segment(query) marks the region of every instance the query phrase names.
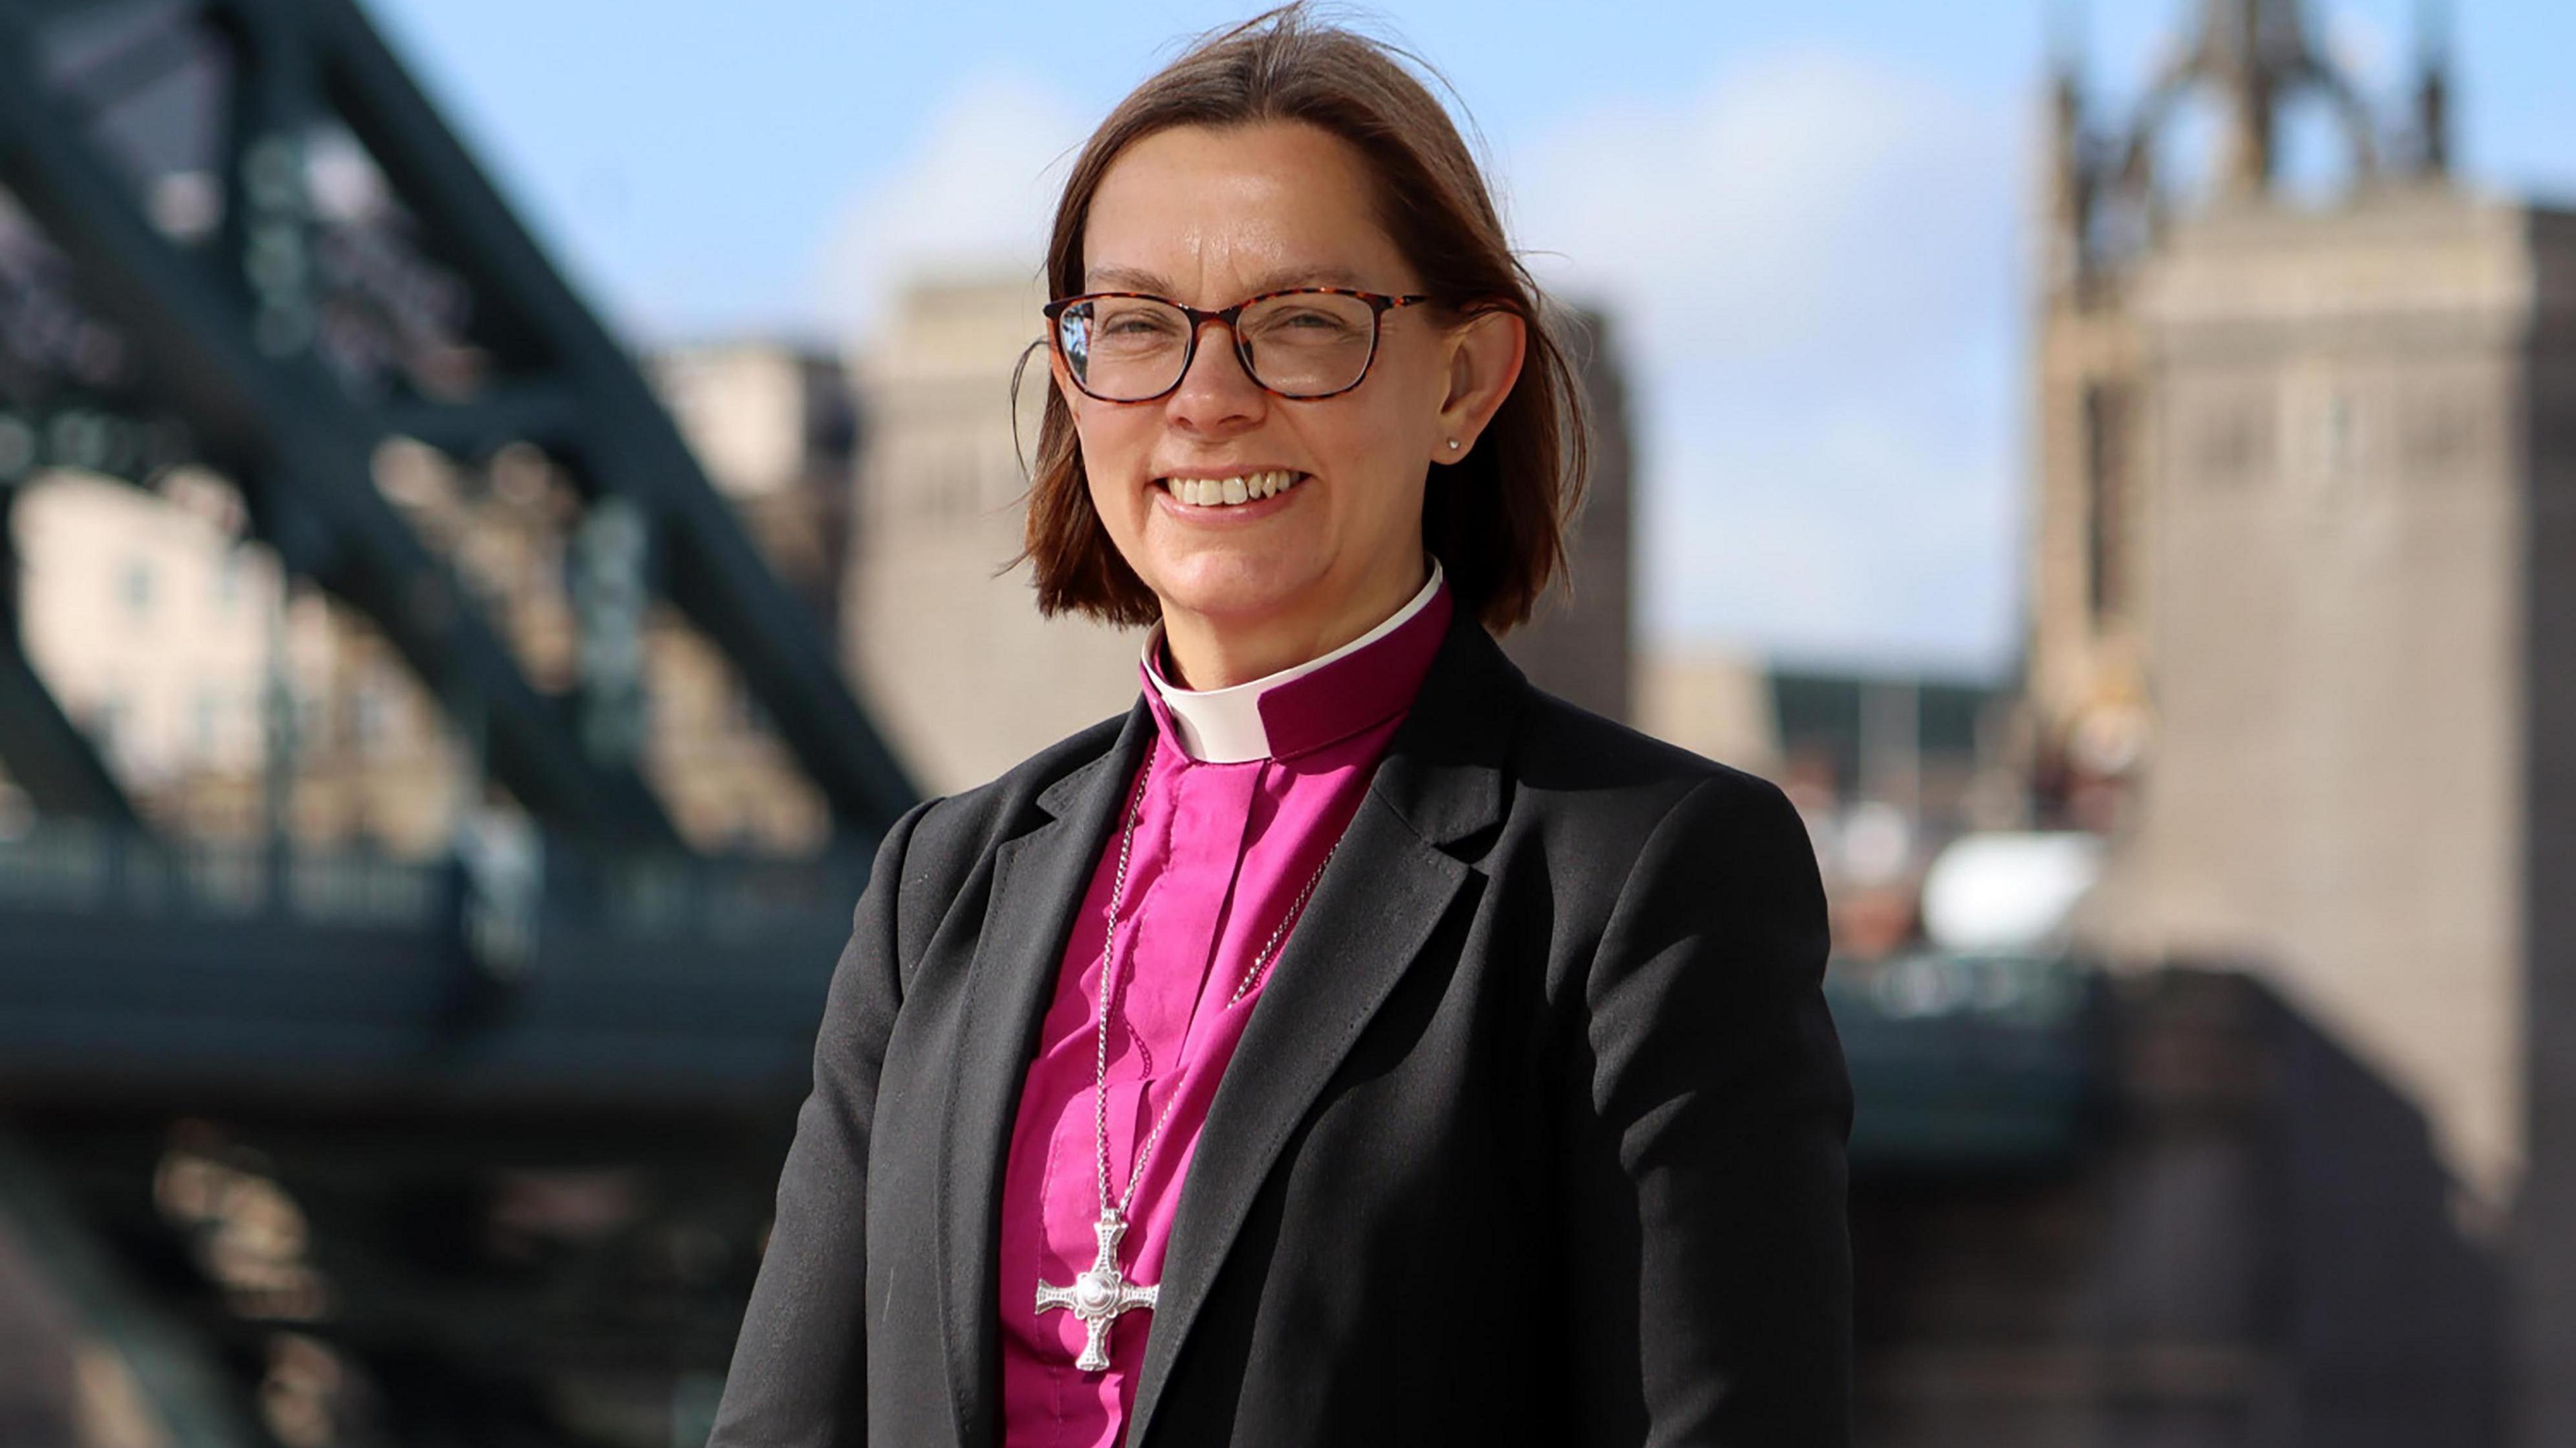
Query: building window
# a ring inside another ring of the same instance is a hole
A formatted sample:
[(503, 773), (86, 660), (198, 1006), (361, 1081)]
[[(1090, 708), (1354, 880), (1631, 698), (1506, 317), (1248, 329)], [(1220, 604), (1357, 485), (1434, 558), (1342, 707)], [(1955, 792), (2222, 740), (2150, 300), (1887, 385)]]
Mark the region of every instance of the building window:
[(2437, 393), (2417, 403), (2404, 417), (2400, 445), (2401, 464), (2411, 476), (2445, 477), (2465, 466), (2477, 448), (2481, 424), (2469, 401), (2459, 396)]
[(2359, 463), (2359, 446), (2353, 406), (2348, 395), (2339, 391), (2328, 399), (2323, 421), (2326, 460), (2329, 473), (2338, 475), (2352, 471)]
[(2272, 442), (2269, 400), (2247, 385), (2240, 396), (2223, 399), (2213, 398), (2187, 414), (2192, 425), (2189, 458), (2197, 473), (2212, 483), (2232, 486), (2253, 481), (2264, 468)]
[(2133, 504), (2130, 475), (2129, 398), (2123, 389), (2098, 383), (2085, 389), (2083, 410), (2084, 472), (2086, 484), (2088, 606), (2096, 621), (2118, 614), (2126, 607), (2128, 588), (2129, 511)]

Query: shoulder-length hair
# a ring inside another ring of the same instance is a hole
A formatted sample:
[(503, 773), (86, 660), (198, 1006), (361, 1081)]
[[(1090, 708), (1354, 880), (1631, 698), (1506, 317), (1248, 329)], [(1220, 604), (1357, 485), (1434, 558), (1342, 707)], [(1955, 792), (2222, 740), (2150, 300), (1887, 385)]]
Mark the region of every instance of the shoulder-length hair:
[[(1579, 504), (1591, 450), (1584, 395), (1552, 308), (1511, 248), (1482, 173), (1446, 110), (1406, 63), (1420, 60), (1377, 40), (1311, 19), (1294, 3), (1206, 37), (1135, 89), (1102, 122), (1078, 155), (1056, 208), (1047, 258), (1049, 293), (1060, 298), (1083, 290), (1082, 242), (1093, 197), (1110, 164), (1134, 141), (1168, 128), (1294, 121), (1318, 127), (1357, 149), (1375, 182), (1377, 217), (1436, 305), (1454, 317), (1501, 309), (1525, 319), (1528, 339), (1522, 373), (1474, 448), (1456, 463), (1431, 463), (1422, 514), (1424, 543), (1440, 560), (1457, 602), (1497, 634), (1527, 621), (1544, 590), (1565, 568), (1565, 527)], [(1057, 389), (1048, 388), (1032, 474), (1023, 556), (1033, 563), (1039, 608), (1048, 616), (1070, 610), (1117, 624), (1146, 624), (1160, 616), (1156, 598), (1120, 555), (1092, 504), (1070, 410)]]

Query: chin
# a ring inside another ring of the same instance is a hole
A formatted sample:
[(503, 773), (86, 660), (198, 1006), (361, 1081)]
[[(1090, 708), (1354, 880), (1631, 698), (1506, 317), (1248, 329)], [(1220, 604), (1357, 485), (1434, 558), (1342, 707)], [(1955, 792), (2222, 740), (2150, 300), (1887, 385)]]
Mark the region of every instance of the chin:
[(1201, 553), (1159, 571), (1161, 587), (1156, 590), (1170, 605), (1211, 617), (1256, 617), (1288, 610), (1308, 594), (1323, 570), (1281, 558), (1251, 555)]

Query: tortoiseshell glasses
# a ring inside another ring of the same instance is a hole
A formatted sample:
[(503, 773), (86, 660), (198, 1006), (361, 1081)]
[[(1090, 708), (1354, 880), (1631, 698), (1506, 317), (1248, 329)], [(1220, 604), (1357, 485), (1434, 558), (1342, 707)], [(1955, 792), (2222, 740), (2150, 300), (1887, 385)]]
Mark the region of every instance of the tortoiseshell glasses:
[(1336, 287), (1304, 287), (1265, 293), (1221, 310), (1202, 310), (1148, 293), (1094, 292), (1051, 301), (1044, 307), (1052, 346), (1076, 385), (1088, 396), (1108, 402), (1145, 402), (1175, 391), (1191, 366), (1201, 328), (1213, 321), (1226, 325), (1246, 373), (1263, 389), (1287, 398), (1310, 400), (1348, 392), (1363, 380), (1374, 358), (1381, 319), (1387, 311), (1428, 301), (1423, 295), (1392, 296)]

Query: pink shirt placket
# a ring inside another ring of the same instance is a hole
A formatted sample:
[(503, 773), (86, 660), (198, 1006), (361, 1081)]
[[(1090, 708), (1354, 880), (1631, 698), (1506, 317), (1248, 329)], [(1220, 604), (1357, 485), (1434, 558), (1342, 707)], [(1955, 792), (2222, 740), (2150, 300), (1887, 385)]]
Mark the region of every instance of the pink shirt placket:
[[(1451, 613), (1447, 588), (1435, 586), (1401, 623), (1352, 652), (1257, 695), (1270, 756), (1225, 764), (1192, 759), (1181, 732), (1148, 675), (1144, 695), (1158, 725), (1115, 943), (1121, 982), (1112, 1003), (1107, 1081), (1110, 1199), (1116, 1201), (1158, 1112), (1172, 1112), (1132, 1200), (1120, 1265), (1131, 1281), (1158, 1285), (1188, 1166), (1211, 1102), (1269, 972), (1237, 1003), (1228, 1004), (1245, 971), (1358, 809), (1376, 764), (1435, 654)], [(1099, 1208), (1093, 1089), (1104, 919), (1117, 869), (1118, 836), (1112, 831), (1078, 914), (1023, 1088), (1006, 1165), (999, 1230), (1005, 1448), (1109, 1448), (1119, 1440), (1154, 1323), (1147, 1310), (1120, 1316), (1110, 1336), (1110, 1370), (1086, 1374), (1073, 1366), (1086, 1332), (1070, 1311), (1034, 1312), (1037, 1281), (1067, 1284), (1092, 1265)]]

